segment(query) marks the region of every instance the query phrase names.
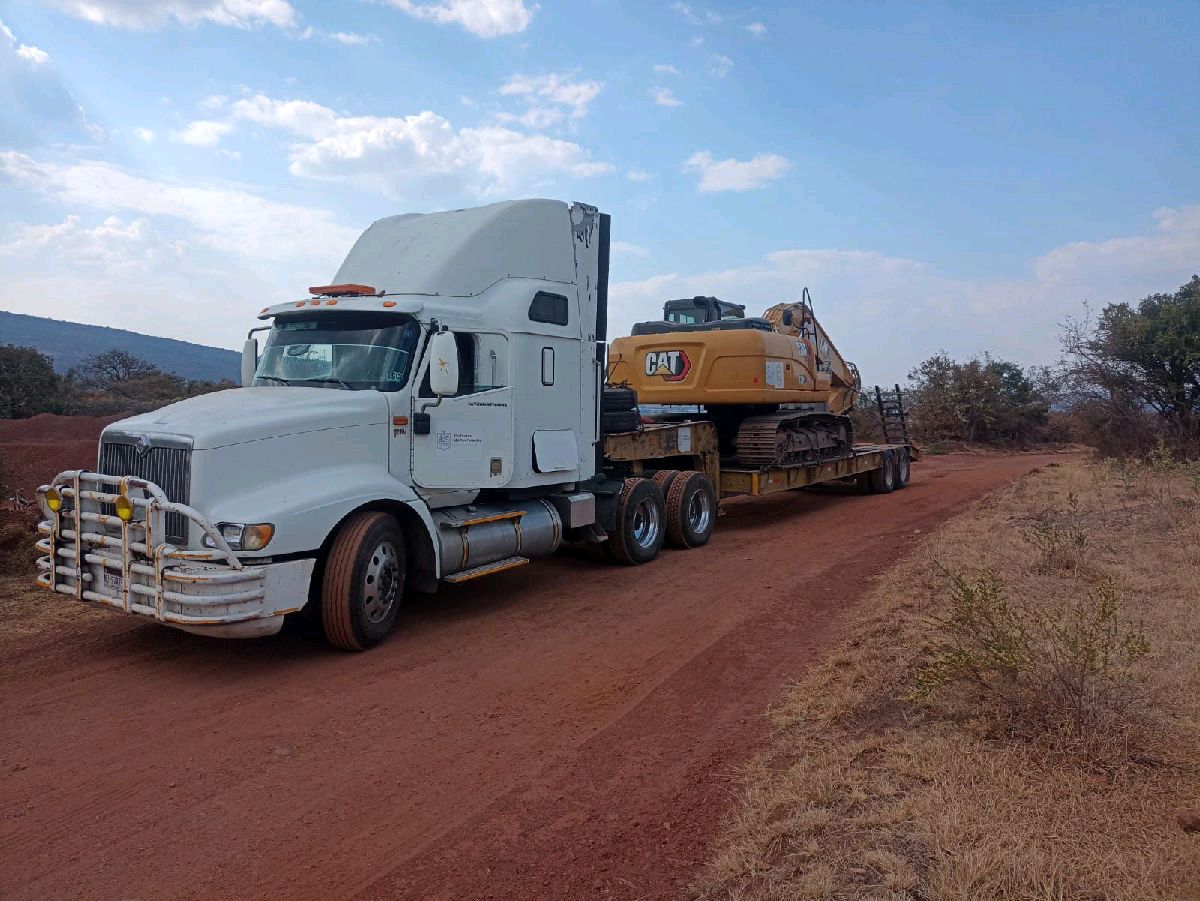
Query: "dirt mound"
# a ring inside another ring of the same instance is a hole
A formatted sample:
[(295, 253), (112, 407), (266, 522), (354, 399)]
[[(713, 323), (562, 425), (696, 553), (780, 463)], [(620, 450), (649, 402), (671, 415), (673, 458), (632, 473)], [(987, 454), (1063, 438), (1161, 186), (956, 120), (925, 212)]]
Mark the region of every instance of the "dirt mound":
[(9, 495), (18, 492), (31, 499), (36, 488), (64, 469), (95, 468), (99, 435), (105, 426), (121, 418), (125, 414), (103, 417), (77, 416), (60, 416), (52, 414), (40, 414), (31, 418), (18, 420), (0, 420), (0, 463), (3, 481)]

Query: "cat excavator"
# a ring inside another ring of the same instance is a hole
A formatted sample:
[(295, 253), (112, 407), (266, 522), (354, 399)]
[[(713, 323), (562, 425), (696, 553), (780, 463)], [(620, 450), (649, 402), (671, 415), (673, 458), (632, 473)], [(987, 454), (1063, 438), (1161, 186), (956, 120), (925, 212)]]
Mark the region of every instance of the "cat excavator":
[(706, 296), (666, 301), (662, 320), (635, 324), (631, 336), (612, 341), (608, 357), (608, 383), (634, 388), (641, 403), (657, 405), (699, 405), (716, 426), (722, 459), (744, 466), (761, 467), (820, 462), (845, 456), (854, 449), (853, 425), (848, 415), (861, 391), (861, 379), (856, 366), (843, 358), (813, 313), (811, 296), (805, 287), (799, 301), (772, 306), (759, 317), (746, 317), (745, 306)]

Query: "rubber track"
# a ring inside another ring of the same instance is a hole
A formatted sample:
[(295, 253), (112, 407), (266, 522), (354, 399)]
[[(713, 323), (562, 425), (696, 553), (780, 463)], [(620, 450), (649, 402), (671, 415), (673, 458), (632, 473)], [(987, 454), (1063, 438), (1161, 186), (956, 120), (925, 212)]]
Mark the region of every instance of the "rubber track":
[(666, 499), (666, 542), (674, 548), (688, 549), (694, 546), (688, 541), (684, 528), (685, 514), (683, 508), (683, 498), (690, 483), (702, 474), (697, 471), (684, 471), (672, 483)]
[(365, 649), (355, 636), (350, 610), (353, 572), (359, 549), (366, 534), (376, 523), (385, 518), (386, 514), (368, 511), (356, 514), (341, 527), (331, 546), (326, 560), (322, 588), (322, 617), (325, 635), (330, 644), (342, 650), (359, 651)]

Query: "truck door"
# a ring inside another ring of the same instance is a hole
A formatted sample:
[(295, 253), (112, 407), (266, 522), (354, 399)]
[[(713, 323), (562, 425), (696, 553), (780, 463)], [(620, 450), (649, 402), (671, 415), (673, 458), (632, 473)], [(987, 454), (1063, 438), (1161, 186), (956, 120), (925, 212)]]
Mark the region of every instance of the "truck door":
[(412, 434), (411, 458), (413, 482), (424, 488), (462, 488), (477, 489), (502, 487), (512, 479), (514, 460), (514, 416), (513, 389), (508, 383), (508, 342), (505, 336), (492, 333), (455, 332), (459, 356), (459, 392), (437, 403), (428, 387), (428, 351), (420, 367), (418, 387), (413, 397), (414, 423), (422, 411), (430, 416), (428, 434)]

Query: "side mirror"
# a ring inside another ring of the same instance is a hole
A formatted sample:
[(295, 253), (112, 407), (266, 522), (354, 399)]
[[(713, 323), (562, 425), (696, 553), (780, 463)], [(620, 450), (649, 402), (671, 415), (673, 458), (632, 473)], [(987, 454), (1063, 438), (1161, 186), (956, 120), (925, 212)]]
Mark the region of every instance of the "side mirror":
[(792, 309), (786, 309), (782, 315), (782, 324), (787, 327), (792, 327), (794, 318)]
[(443, 331), (434, 334), (429, 341), (429, 365), (430, 387), (435, 396), (455, 396), (459, 389), (458, 349), (454, 334), (449, 331)]
[(244, 388), (252, 385), (254, 380), (258, 361), (258, 346), (257, 339), (253, 337), (248, 337), (243, 346), (241, 361), (241, 383)]

